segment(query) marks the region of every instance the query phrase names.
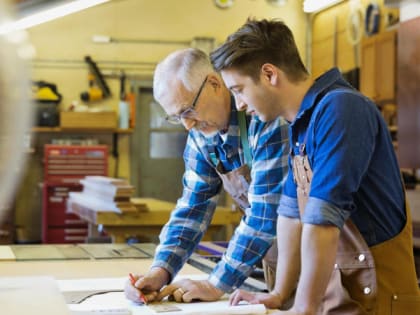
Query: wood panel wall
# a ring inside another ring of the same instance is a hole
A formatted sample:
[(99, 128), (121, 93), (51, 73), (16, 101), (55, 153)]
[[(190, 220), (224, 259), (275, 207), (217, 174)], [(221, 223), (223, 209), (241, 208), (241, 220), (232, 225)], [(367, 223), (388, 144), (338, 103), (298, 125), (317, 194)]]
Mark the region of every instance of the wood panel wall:
[[(311, 19), (312, 37), (310, 62), (311, 60), (311, 72), (314, 79), (336, 65), (341, 71), (345, 72), (359, 66), (360, 54), (360, 45), (353, 46), (350, 42), (347, 34), (348, 22), (350, 13), (355, 2), (348, 0), (318, 13), (312, 14)], [(394, 8), (388, 8), (383, 5), (383, 0), (374, 1), (380, 6), (380, 26), (379, 31), (382, 32), (386, 30), (387, 24), (387, 17), (390, 13), (394, 18), (398, 18), (399, 14), (399, 10)], [(360, 0), (358, 4), (365, 14), (368, 4), (373, 1), (364, 0)], [(363, 36), (366, 37), (364, 33), (364, 22), (362, 25)], [(363, 23), (364, 21), (364, 15), (363, 13)]]

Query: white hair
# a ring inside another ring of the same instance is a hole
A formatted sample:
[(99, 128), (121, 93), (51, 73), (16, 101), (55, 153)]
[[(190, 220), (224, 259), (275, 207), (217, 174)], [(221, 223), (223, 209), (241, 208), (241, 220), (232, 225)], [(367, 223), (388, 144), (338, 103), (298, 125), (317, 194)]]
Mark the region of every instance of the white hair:
[(188, 48), (186, 49), (178, 50), (170, 54), (158, 64), (154, 72), (153, 89), (154, 98), (159, 102), (163, 95), (169, 91), (169, 83), (174, 80), (178, 80), (181, 81), (186, 90), (192, 92), (198, 90), (200, 85), (207, 75), (215, 71), (214, 70), (208, 55), (204, 52), (195, 48)]

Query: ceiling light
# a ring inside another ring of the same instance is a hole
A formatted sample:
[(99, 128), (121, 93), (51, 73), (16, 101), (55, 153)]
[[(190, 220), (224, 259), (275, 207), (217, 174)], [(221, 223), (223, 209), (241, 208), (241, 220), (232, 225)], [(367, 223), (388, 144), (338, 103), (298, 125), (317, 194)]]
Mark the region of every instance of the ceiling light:
[(71, 14), (105, 2), (110, 1), (111, 0), (76, 0), (74, 1), (61, 1), (59, 5), (29, 15), (13, 21), (9, 21), (1, 24), (0, 27), (0, 35), (16, 31), (25, 29)]
[(304, 12), (308, 13), (312, 13), (320, 11), (339, 3), (343, 1), (344, 0), (305, 0), (303, 4), (303, 8)]

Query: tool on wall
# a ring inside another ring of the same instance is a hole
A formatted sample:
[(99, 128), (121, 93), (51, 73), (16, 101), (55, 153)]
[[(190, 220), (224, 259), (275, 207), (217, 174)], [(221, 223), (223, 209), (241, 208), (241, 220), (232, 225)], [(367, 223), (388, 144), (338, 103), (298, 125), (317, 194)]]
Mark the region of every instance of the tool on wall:
[(126, 98), (125, 86), (126, 76), (124, 72), (122, 72), (120, 76), (120, 91), (119, 112), (119, 128), (122, 129), (128, 129), (129, 127), (129, 120), (130, 112), (129, 105)]
[(89, 90), (81, 93), (80, 96), (81, 100), (85, 102), (90, 102), (95, 101), (102, 100), (111, 96), (111, 92), (100, 70), (97, 65), (90, 56), (85, 56), (85, 61), (89, 67), (89, 73), (88, 77), (89, 83)]
[[(119, 121), (119, 129), (125, 129), (129, 128), (129, 118), (130, 112), (129, 105), (126, 99), (125, 85), (126, 77), (125, 73), (122, 70), (120, 77), (120, 86), (119, 117), (118, 121)], [(119, 161), (118, 140), (118, 136), (115, 132), (113, 138), (113, 143), (112, 154), (115, 159), (114, 176), (118, 177), (119, 171)]]
[(367, 36), (371, 36), (379, 32), (380, 22), (380, 9), (379, 5), (375, 2), (371, 2), (367, 7), (366, 9), (365, 18), (365, 32)]

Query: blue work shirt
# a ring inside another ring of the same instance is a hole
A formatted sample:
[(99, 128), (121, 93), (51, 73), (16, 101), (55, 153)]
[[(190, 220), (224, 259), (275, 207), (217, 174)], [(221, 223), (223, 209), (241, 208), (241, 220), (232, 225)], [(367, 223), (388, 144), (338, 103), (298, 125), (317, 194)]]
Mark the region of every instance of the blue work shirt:
[[(337, 69), (332, 69), (317, 79), (304, 97), (299, 111), (289, 130), (289, 135), (293, 152), (297, 155), (299, 146), (306, 141), (306, 151), (313, 174), (308, 201), (301, 222), (318, 225), (334, 225), (341, 229), (346, 219), (350, 217), (358, 228), (369, 246), (384, 242), (399, 233), (406, 223), (404, 191), (397, 160), (388, 128), (381, 114), (374, 103), (354, 89), (345, 81)], [(284, 216), (296, 218), (300, 217), (298, 209), (296, 187), (291, 170), (288, 175), (278, 213)]]
[[(280, 118), (268, 123), (261, 122), (257, 117), (253, 115), (248, 128), (248, 139), (252, 158), (251, 181), (248, 192), (248, 200), (251, 206), (245, 210), (245, 214), (230, 241), (226, 252), (209, 277), (209, 281), (218, 288), (226, 292), (231, 292), (241, 285), (264, 256), (275, 240), (276, 232), (277, 209), (279, 205), (282, 190), (288, 167), (288, 123)], [(185, 168), (183, 179), (183, 193), (160, 235), (160, 241), (152, 267), (164, 267), (174, 277), (195, 249), (209, 226), (214, 213), (219, 194), (223, 186), (222, 181), (216, 171), (210, 155), (214, 148), (225, 171), (229, 172), (245, 164), (238, 123), (238, 114), (232, 98), (229, 126), (226, 133), (207, 138), (194, 129), (190, 130), (184, 154)]]

